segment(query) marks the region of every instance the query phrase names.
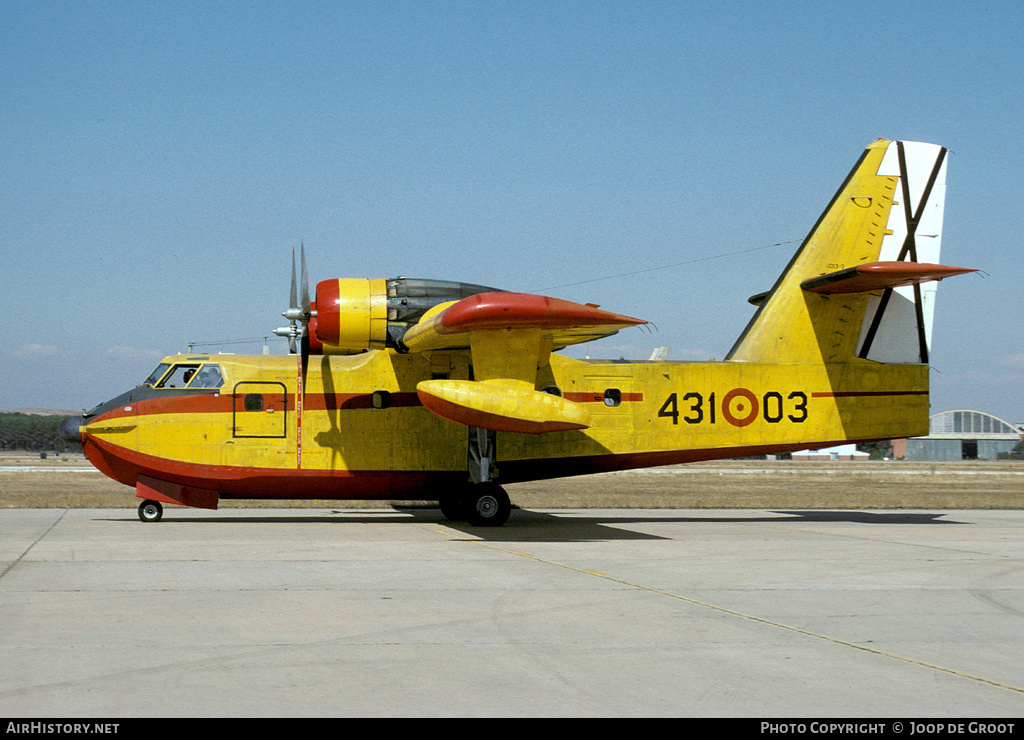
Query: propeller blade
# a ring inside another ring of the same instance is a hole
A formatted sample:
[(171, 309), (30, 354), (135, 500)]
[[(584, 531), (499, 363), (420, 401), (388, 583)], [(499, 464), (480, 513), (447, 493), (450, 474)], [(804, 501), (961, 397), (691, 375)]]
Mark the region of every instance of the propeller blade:
[(301, 296), (301, 308), (306, 321), (310, 320), (311, 308), (308, 273), (305, 253), (304, 248), (304, 243), (300, 242), (301, 252), (301, 273), (302, 277)]
[(293, 248), (292, 261), (291, 284), (289, 308), (293, 309), (298, 308), (297, 289), (296, 264), (295, 259), (295, 253)]

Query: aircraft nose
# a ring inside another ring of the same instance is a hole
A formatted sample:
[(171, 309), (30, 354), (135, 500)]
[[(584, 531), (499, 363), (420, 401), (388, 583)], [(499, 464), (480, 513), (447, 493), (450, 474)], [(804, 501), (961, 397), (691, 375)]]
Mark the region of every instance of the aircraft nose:
[(58, 435), (62, 440), (70, 442), (80, 442), (80, 434), (79, 434), (82, 417), (78, 416), (71, 416), (65, 418), (60, 424), (58, 428)]

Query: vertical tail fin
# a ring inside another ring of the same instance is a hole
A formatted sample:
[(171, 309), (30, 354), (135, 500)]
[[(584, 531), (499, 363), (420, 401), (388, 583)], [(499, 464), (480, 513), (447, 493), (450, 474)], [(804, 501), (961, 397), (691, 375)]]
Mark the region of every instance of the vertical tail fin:
[(938, 266), (945, 192), (946, 148), (917, 142), (878, 141), (868, 146), (771, 291), (759, 301), (758, 310), (726, 359), (749, 362), (836, 363), (863, 359), (889, 363), (928, 363), (936, 280), (968, 270)]

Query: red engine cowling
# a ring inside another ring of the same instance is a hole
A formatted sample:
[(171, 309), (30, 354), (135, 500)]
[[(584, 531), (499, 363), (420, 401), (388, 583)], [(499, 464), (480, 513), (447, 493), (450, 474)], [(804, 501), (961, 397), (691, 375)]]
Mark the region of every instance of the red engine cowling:
[[(389, 347), (402, 351), (401, 338), (408, 327), (417, 323), (426, 311), (441, 303), (457, 301), (479, 293), (501, 292), (494, 288), (457, 282), (399, 277), (391, 279), (333, 279), (319, 282), (316, 287), (316, 300), (310, 302), (311, 315), (308, 320), (308, 352), (312, 354), (352, 354)], [(281, 336), (291, 336), (295, 328), (293, 321), (293, 327), (275, 330)]]
[(388, 333), (387, 287), (385, 279), (332, 279), (318, 283), (316, 289), (315, 316), (309, 322), (310, 352), (330, 354), (353, 354), (372, 349), (383, 349), (386, 345)]

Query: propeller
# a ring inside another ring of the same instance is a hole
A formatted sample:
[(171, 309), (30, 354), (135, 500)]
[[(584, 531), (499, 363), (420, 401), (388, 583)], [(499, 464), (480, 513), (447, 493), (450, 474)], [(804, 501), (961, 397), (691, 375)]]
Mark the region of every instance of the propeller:
[(275, 329), (273, 334), (288, 338), (290, 354), (301, 353), (303, 380), (305, 377), (309, 354), (309, 322), (315, 314), (311, 308), (307, 263), (304, 248), (304, 243), (300, 243), (301, 257), (301, 284), (297, 278), (294, 248), (292, 256), (292, 276), (290, 292), (289, 308), (281, 314), (291, 322), (289, 326)]
[(308, 353), (308, 324), (313, 315), (311, 308), (306, 260), (304, 250), (304, 244), (301, 244), (301, 267), (302, 271), (301, 298), (300, 304), (300, 288), (296, 273), (295, 253), (292, 254), (292, 275), (290, 293), (289, 308), (281, 314), (292, 323), (287, 327), (281, 327), (274, 330), (274, 335), (289, 338), (289, 350), (292, 355), (297, 353), (297, 340), (303, 341)]

